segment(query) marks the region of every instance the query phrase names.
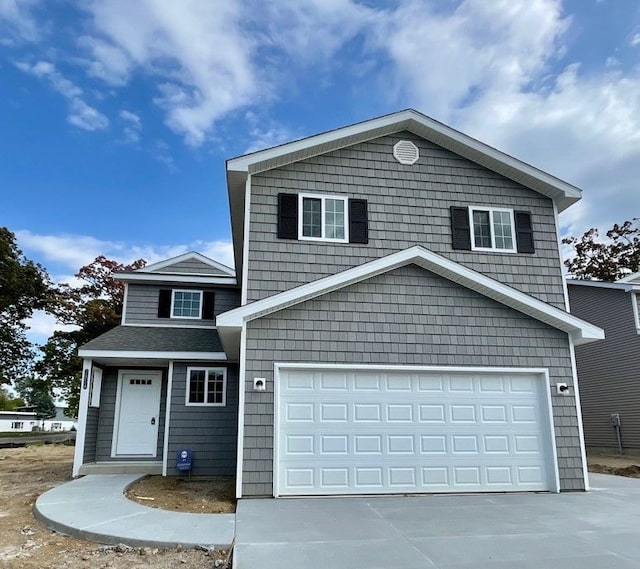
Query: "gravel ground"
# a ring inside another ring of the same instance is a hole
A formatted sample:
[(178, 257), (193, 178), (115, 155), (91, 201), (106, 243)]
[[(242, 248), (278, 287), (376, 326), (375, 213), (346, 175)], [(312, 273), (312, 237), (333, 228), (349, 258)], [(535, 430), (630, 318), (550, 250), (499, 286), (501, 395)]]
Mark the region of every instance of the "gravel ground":
[(36, 498), (45, 491), (70, 479), (74, 447), (59, 445), (48, 445), (9, 449), (0, 449), (0, 567), (14, 569), (100, 569), (105, 568), (118, 569), (146, 567), (165, 569), (181, 567), (196, 569), (223, 567), (228, 553), (220, 551), (136, 549), (108, 546), (64, 536), (51, 531), (33, 517), (32, 511)]

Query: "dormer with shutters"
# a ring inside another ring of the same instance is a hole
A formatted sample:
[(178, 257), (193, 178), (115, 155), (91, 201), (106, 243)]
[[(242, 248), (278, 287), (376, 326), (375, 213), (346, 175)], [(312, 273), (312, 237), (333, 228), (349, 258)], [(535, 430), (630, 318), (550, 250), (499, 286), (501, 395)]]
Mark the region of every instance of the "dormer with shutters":
[(561, 258), (557, 234), (557, 214), (580, 198), (580, 190), (412, 110), (393, 114), (228, 161), (228, 177), (237, 270), (242, 274), (243, 303), (253, 302), (379, 258), (418, 245), (560, 308), (565, 308)]
[(215, 316), (239, 305), (239, 298), (235, 276), (233, 270), (193, 251), (171, 259), (150, 265), (136, 271), (120, 273), (115, 277), (125, 282), (125, 297), (122, 321), (122, 325), (190, 328), (195, 327), (200, 328), (215, 327)]

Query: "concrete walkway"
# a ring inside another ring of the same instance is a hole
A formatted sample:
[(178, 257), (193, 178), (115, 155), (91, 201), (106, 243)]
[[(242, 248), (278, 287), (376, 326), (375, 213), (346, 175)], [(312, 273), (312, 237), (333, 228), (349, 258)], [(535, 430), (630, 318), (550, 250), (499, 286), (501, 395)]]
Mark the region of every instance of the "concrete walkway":
[(257, 500), (241, 500), (238, 505), (234, 569), (281, 569), (287, 567), (302, 569), (444, 569), (640, 569), (640, 480), (591, 474), (592, 489), (589, 493), (465, 495)]
[(123, 543), (135, 547), (174, 547), (179, 544), (189, 548), (197, 545), (227, 547), (232, 543), (235, 530), (235, 514), (202, 514), (174, 512), (146, 507), (130, 500), (124, 496), (125, 489), (143, 476), (139, 474), (120, 475), (91, 475), (68, 482), (45, 493), (37, 499), (34, 509), (35, 516), (51, 529), (63, 534), (107, 544)]

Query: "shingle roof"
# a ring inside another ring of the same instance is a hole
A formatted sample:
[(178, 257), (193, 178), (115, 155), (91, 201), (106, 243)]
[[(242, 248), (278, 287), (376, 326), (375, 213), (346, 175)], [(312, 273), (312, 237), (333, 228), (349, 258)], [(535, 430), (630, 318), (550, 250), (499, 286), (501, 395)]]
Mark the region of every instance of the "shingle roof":
[(159, 327), (117, 326), (80, 347), (84, 350), (178, 352), (224, 352), (216, 329)]

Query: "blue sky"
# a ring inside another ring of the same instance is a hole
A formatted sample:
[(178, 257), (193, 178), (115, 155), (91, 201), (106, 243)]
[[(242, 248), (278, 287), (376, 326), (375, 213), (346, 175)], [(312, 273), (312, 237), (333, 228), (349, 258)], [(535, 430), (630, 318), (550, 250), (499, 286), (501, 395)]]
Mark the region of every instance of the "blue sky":
[[(56, 279), (67, 279), (99, 253), (127, 262), (139, 257), (154, 261), (192, 248), (231, 264), (230, 235), (223, 161), (234, 156), (410, 106), (583, 188), (585, 198), (562, 216), (563, 231), (577, 234), (594, 225), (604, 228), (640, 213), (640, 4), (634, 0), (445, 0), (419, 1), (281, 0), (270, 3), (260, 1), (210, 0), (0, 0), (0, 223), (15, 232), (26, 256), (42, 263)], [(34, 338), (45, 338), (53, 322), (40, 315), (32, 322)]]

